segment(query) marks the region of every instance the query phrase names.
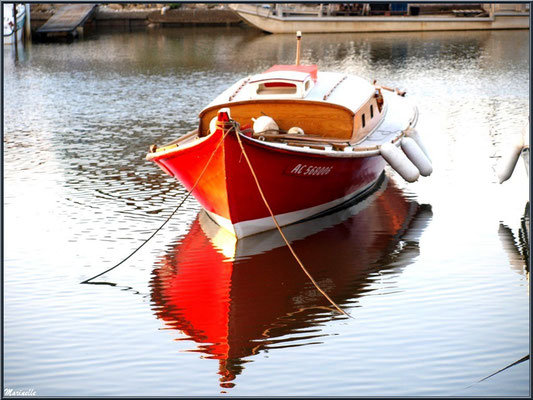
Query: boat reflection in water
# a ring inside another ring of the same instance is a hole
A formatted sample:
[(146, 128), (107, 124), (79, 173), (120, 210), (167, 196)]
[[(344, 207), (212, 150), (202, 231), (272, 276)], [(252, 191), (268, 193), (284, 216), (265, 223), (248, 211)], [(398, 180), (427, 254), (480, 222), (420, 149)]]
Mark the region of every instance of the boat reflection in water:
[(530, 236), (529, 232), (530, 224), (530, 205), (528, 201), (525, 207), (523, 215), (521, 219), (517, 237), (509, 227), (503, 223), (500, 223), (498, 232), (503, 248), (506, 252), (512, 269), (518, 273), (526, 276), (529, 283), (530, 241)]
[[(233, 379), (244, 370), (243, 364), (250, 361), (249, 357), (263, 350), (319, 343), (319, 337), (327, 335), (319, 328), (324, 322), (347, 317), (337, 313), (311, 283), (292, 257), (276, 230), (237, 240), (209, 219), (202, 210), (187, 235), (162, 258), (154, 270), (151, 285), (151, 299), (155, 314), (170, 327), (181, 331), (198, 344), (196, 351), (218, 360), (221, 388), (234, 387)], [(295, 251), (316, 281), (338, 305), (353, 313), (356, 300), (369, 291), (374, 280), (387, 273), (397, 274), (419, 254), (418, 239), (432, 216), (431, 207), (407, 198), (385, 175), (378, 188), (365, 199), (341, 211), (283, 228)]]

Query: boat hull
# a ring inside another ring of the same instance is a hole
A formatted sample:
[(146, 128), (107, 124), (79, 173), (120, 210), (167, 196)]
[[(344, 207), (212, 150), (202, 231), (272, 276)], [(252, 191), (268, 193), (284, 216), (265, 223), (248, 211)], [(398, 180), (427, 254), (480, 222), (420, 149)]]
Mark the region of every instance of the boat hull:
[[(362, 157), (340, 156), (335, 157), (281, 148), (240, 135), (242, 144), (249, 158), (264, 196), (279, 224), (283, 226), (311, 217), (348, 201), (370, 189), (384, 170), (385, 162), (380, 155)], [(201, 204), (213, 220), (239, 238), (275, 228), (275, 224), (257, 186), (256, 182), (244, 157), (235, 131), (231, 130), (224, 138), (221, 129), (194, 144), (153, 159), (162, 169), (179, 180)], [(201, 174), (210, 159), (209, 166)]]
[(13, 13), (13, 8), (11, 4), (4, 4), (4, 19), (3, 42), (6, 45), (11, 45), (15, 43), (15, 37), (17, 42), (21, 42), (22, 38), (26, 15), (24, 6), (18, 8), (17, 10), (19, 14), (17, 17), (17, 22), (16, 27), (13, 26), (14, 22)]
[(20, 29), (15, 32), (17, 33), (12, 33), (9, 35), (3, 37), (3, 43), (6, 45), (13, 45), (15, 42), (15, 34), (17, 39), (17, 42), (21, 42), (22, 40), (22, 34), (23, 30), (21, 29)]
[(308, 33), (376, 32), (441, 31), (470, 30), (515, 29), (529, 29), (529, 13), (509, 12), (505, 13), (501, 12), (488, 17), (420, 16), (323, 16), (319, 17), (313, 16), (293, 16), (281, 17), (273, 15), (271, 11), (254, 5), (240, 4), (232, 6), (242, 19), (253, 26), (270, 33), (293, 33), (297, 30)]

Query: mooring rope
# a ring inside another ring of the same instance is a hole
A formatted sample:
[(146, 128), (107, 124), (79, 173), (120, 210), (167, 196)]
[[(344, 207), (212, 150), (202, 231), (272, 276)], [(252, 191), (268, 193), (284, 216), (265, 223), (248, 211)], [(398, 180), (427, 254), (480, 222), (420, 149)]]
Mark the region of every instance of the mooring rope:
[(530, 356), (529, 354), (501, 369), (493, 373), (478, 381), (478, 383), (490, 378), (491, 377), (509, 368), (519, 364), (527, 360), (529, 360)]
[(276, 227), (293, 256), (301, 268), (311, 281), (315, 287), (340, 313), (352, 318), (351, 316), (341, 309), (320, 287), (305, 267), (297, 255), (284, 234), (280, 226), (267, 201), (249, 158), (245, 150), (240, 137), (238, 123), (232, 120), (231, 119), (239, 145), (246, 161), (253, 177), (261, 197), (273, 220), (276, 226)]
[(520, 359), (493, 373), (487, 376), (468, 386), (464, 389), (468, 389), (479, 383), (484, 381), (512, 367), (530, 359), (530, 355), (528, 354)]
[(92, 277), (81, 282), (81, 284), (91, 284), (90, 281), (116, 268), (122, 264), (130, 258), (139, 250), (160, 231), (175, 214), (178, 210), (190, 196), (198, 184), (207, 169), (215, 154), (218, 150), (220, 146), (231, 129), (231, 128), (224, 132), (221, 139), (214, 150), (196, 181), (192, 187), (186, 195), (170, 215), (157, 230), (153, 232), (151, 236), (147, 238), (144, 242), (125, 258), (117, 264), (110, 268)]

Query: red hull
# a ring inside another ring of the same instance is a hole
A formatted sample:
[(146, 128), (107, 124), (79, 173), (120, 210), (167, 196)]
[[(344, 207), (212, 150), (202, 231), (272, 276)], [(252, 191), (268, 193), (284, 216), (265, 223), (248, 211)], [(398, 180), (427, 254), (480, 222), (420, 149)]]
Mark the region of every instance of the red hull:
[[(254, 169), (264, 194), (274, 214), (280, 217), (280, 225), (286, 225), (311, 216), (339, 204), (356, 195), (373, 184), (383, 171), (385, 163), (381, 156), (361, 157), (335, 157), (280, 148), (258, 142), (241, 135), (242, 143)], [(177, 179), (189, 190), (191, 190), (214, 151), (214, 156), (192, 194), (209, 213), (224, 227), (234, 231), (238, 238), (273, 228), (274, 226), (269, 213), (261, 197), (247, 163), (244, 158), (235, 132), (231, 131), (217, 149), (222, 137), (222, 131), (218, 130), (211, 135), (200, 140), (192, 146), (181, 149), (153, 158), (155, 162)]]

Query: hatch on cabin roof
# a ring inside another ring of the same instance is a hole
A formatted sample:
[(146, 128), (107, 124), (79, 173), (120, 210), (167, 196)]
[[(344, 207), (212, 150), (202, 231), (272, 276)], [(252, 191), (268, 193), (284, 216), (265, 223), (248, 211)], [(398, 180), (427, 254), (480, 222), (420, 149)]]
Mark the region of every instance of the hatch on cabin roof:
[(317, 65), (308, 66), (296, 65), (275, 65), (264, 73), (253, 76), (248, 83), (249, 88), (250, 99), (271, 99), (275, 98), (282, 99), (300, 99), (305, 97), (313, 87), (316, 81), (317, 73)]

